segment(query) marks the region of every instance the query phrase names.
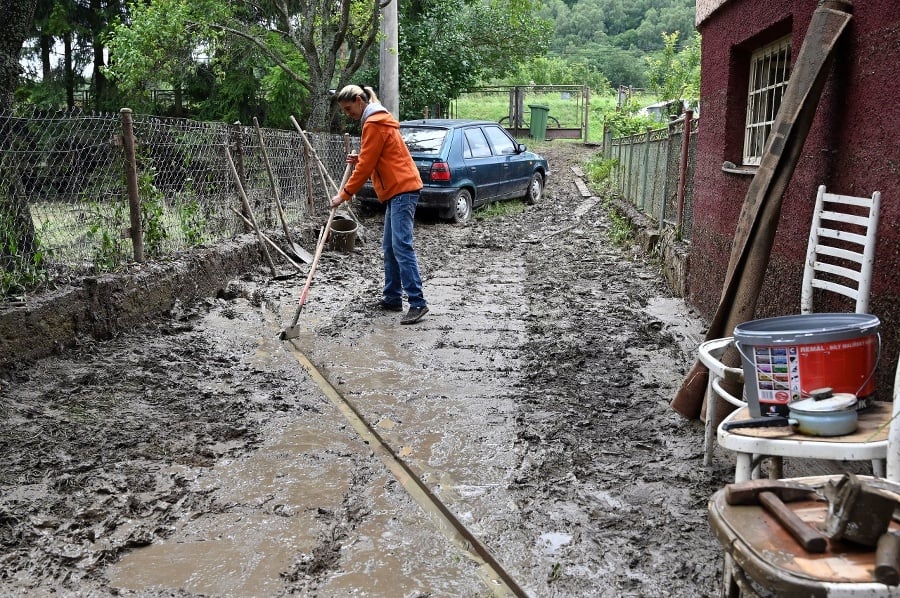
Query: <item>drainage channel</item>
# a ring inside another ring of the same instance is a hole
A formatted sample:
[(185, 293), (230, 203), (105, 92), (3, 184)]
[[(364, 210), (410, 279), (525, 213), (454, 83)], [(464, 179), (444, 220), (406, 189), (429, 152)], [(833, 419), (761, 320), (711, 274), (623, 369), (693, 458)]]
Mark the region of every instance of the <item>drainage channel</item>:
[(427, 486), (411, 468), (400, 458), (358, 411), (321, 373), (292, 340), (286, 340), (283, 344), (322, 390), (331, 403), (336, 407), (361, 437), (373, 450), (412, 498), (437, 524), (439, 530), (452, 542), (466, 553), (478, 566), (479, 573), (494, 595), (500, 597), (524, 597), (528, 596), (485, 547), (454, 515)]

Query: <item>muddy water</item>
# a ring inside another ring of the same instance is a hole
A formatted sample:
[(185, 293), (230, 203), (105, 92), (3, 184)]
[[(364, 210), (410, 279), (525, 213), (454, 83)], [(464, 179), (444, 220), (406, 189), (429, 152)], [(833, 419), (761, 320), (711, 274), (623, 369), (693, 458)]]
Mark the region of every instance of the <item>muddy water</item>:
[[(375, 242), (362, 243), (352, 255), (326, 251), (302, 317), (298, 346), (531, 596), (669, 596), (689, 598), (714, 594), (721, 552), (706, 523), (707, 498), (734, 470), (724, 454), (710, 470), (701, 467), (702, 426), (681, 420), (666, 404), (683, 377), (698, 338), (695, 317), (660, 284), (657, 270), (631, 248), (611, 246), (601, 202), (578, 198), (561, 154), (554, 154), (557, 165), (546, 200), (519, 213), (458, 227), (417, 219), (417, 242), (432, 312), (416, 326), (400, 326), (399, 314), (378, 312), (368, 306), (379, 296), (382, 269)], [(417, 503), (276, 337), (293, 314), (303, 277), (273, 283), (262, 270), (230, 282), (220, 295), (195, 308), (176, 307), (160, 328), (84, 345), (66, 354), (0, 374), (0, 444), (7, 467), (0, 472), (0, 589), (4, 595), (255, 596), (489, 596), (494, 590), (483, 569)], [(378, 213), (366, 225), (377, 231)]]
[[(388, 588), (400, 595), (438, 588), (476, 594), (491, 591), (465, 550), (452, 545), (379, 463), (371, 461), (370, 452), (330, 405), (323, 404), (316, 417), (285, 415), (266, 424), (263, 445), (249, 456), (222, 460), (195, 480), (198, 491), (215, 491), (215, 502), (231, 506), (226, 513), (207, 513), (178, 522), (177, 532), (163, 542), (128, 553), (110, 572), (111, 586), (124, 590), (177, 589), (199, 594), (268, 595), (284, 587), (280, 575), (291, 569), (298, 552), (312, 554), (327, 530), (318, 514), (323, 510), (339, 511), (348, 495), (363, 495), (367, 515), (339, 545), (341, 573), (316, 587), (326, 596)], [(353, 334), (327, 334), (342, 325), (330, 321), (323, 304), (305, 306), (300, 318), (301, 336), (294, 342), (433, 491), (478, 537), (489, 536), (497, 508), (512, 502), (505, 489), (513, 458), (514, 428), (510, 415), (514, 405), (508, 395), (523, 331), (522, 265), (506, 264), (488, 268), (490, 276), (482, 277), (483, 263), (464, 277), (435, 272), (428, 281), (433, 310), (419, 326), (401, 327), (397, 314), (375, 314), (363, 325), (355, 324)], [(281, 322), (290, 322), (294, 306), (286, 302), (277, 314), (262, 312), (262, 334), (250, 361), (264, 368), (281, 352), (291, 352), (273, 338)], [(213, 313), (205, 319), (210, 335), (227, 334), (234, 322)], [(348, 456), (366, 463), (366, 480), (347, 464)], [(476, 296), (480, 311), (463, 318), (459, 315)]]

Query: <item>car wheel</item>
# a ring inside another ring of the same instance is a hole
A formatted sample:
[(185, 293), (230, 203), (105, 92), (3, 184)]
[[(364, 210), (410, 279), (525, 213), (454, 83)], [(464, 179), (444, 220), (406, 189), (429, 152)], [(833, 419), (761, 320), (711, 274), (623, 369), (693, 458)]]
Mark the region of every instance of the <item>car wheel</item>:
[(543, 178), (541, 174), (536, 172), (532, 176), (525, 194), (524, 199), (525, 203), (532, 205), (537, 203), (542, 197), (544, 185), (543, 184)]
[(472, 206), (473, 202), (471, 192), (466, 189), (461, 189), (455, 197), (453, 205), (450, 211), (450, 217), (454, 223), (461, 223), (470, 219), (472, 214)]

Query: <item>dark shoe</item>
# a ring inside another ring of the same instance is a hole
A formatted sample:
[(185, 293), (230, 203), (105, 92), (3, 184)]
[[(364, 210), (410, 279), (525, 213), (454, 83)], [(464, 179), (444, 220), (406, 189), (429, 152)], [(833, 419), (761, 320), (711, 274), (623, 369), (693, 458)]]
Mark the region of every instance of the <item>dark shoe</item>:
[(419, 321), (424, 315), (428, 313), (429, 309), (426, 305), (422, 307), (410, 307), (406, 315), (402, 318), (400, 323), (405, 325), (409, 324), (413, 324)]
[(403, 309), (402, 303), (395, 303), (397, 304), (388, 303), (382, 300), (375, 304), (375, 308), (387, 311), (398, 312), (402, 311)]

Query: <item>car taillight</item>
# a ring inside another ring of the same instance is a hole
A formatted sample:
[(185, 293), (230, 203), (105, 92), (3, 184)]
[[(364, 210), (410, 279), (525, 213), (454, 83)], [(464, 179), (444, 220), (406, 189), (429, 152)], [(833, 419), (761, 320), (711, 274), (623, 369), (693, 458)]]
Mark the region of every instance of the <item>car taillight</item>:
[(431, 181), (449, 181), (451, 177), (451, 171), (448, 163), (444, 162), (436, 162), (431, 165), (430, 176)]

